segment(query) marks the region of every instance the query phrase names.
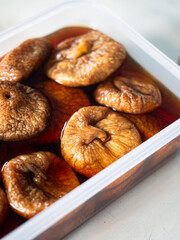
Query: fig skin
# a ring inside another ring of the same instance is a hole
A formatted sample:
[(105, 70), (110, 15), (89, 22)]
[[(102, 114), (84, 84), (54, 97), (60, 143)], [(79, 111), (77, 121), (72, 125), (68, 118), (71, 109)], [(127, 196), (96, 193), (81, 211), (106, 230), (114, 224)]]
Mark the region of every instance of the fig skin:
[(106, 106), (110, 107), (118, 111), (135, 114), (139, 114), (151, 112), (161, 105), (161, 94), (158, 88), (150, 83), (144, 81), (140, 78), (134, 77), (124, 77), (118, 76), (103, 83), (99, 84), (94, 93), (95, 100), (99, 103)]
[(123, 116), (130, 120), (130, 121), (134, 123), (134, 124), (137, 128), (141, 134), (142, 140), (144, 141), (150, 138), (156, 134), (163, 129), (162, 124), (159, 119), (158, 121), (155, 116), (151, 115), (151, 113), (145, 114), (133, 114), (121, 113), (122, 115)]
[(78, 110), (80, 108), (85, 106), (89, 106), (90, 104), (88, 97), (86, 95), (81, 89), (77, 88), (72, 88), (66, 87), (57, 83), (54, 81), (48, 80), (44, 80), (44, 82), (42, 78), (42, 81), (37, 82), (35, 86), (43, 93), (47, 96), (51, 103), (52, 110), (52, 114), (50, 124), (48, 128), (44, 133), (37, 137), (31, 140), (34, 142), (42, 143), (46, 144), (58, 142), (60, 141), (61, 132), (63, 128), (66, 121), (68, 121), (72, 114)]
[(0, 83), (0, 110), (1, 108), (0, 115), (0, 140), (7, 141), (17, 141), (29, 139), (33, 137), (38, 135), (46, 129), (50, 121), (51, 109), (48, 99), (37, 90), (19, 83), (14, 83), (6, 81)]
[(5, 164), (3, 168), (3, 181), (5, 189), (7, 193), (8, 202), (13, 210), (23, 217), (28, 219), (32, 217), (49, 206), (57, 200), (62, 197), (76, 187), (79, 186), (79, 182), (75, 174), (68, 164), (63, 160), (56, 155), (52, 153), (48, 152), (36, 152), (31, 154), (18, 156), (12, 159)]
[(134, 124), (119, 114), (113, 111), (106, 107), (96, 106), (90, 106), (82, 108), (72, 115), (66, 126), (62, 135), (61, 144), (61, 152), (63, 157), (72, 168), (76, 171), (85, 176), (90, 177), (94, 175), (130, 151), (141, 143), (141, 138), (139, 133)]
[(0, 187), (0, 225), (3, 223), (6, 218), (6, 217), (8, 213), (8, 203), (6, 195), (2, 189)]
[(153, 136), (172, 123), (178, 119), (173, 116), (171, 114), (171, 116), (167, 114), (166, 109), (165, 111), (164, 106), (160, 106), (154, 111), (149, 113), (143, 114), (135, 114), (121, 113), (121, 114), (132, 122), (133, 122), (136, 127), (138, 128), (140, 133), (141, 133), (142, 139), (144, 141), (148, 139)]
[(27, 79), (32, 73), (34, 71), (40, 67), (44, 62), (50, 54), (52, 49), (52, 45), (47, 39), (43, 38), (36, 38), (32, 39), (29, 39), (25, 41), (4, 56), (0, 62), (0, 81), (7, 81), (18, 82)]
[(106, 35), (95, 30), (91, 30), (86, 33), (80, 36), (73, 37), (65, 40), (59, 43), (46, 66), (46, 73), (48, 77), (54, 80), (63, 85), (73, 87), (86, 86), (94, 84), (103, 81), (122, 64), (126, 56), (126, 52), (124, 47), (119, 43), (115, 41)]

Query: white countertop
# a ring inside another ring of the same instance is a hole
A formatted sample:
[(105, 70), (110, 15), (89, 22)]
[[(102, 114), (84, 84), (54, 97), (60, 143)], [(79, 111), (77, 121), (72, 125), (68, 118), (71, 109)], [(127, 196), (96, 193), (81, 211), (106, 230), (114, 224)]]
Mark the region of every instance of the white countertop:
[[(170, 161), (150, 176), (145, 179), (131, 190), (125, 194), (102, 211), (64, 238), (66, 240), (97, 240), (110, 240), (114, 240), (118, 239), (127, 240), (176, 240), (180, 239), (180, 189), (179, 185), (180, 179), (180, 150), (178, 154), (172, 157)], [(96, 0), (100, 3), (110, 8), (158, 48), (173, 60), (177, 62), (180, 55), (180, 0), (154, 0), (150, 1), (142, 0), (128, 0), (124, 1), (112, 0)], [(0, 32), (24, 20), (48, 9), (59, 3), (64, 2), (61, 0), (34, 0), (29, 1), (21, 0), (0, 0)]]

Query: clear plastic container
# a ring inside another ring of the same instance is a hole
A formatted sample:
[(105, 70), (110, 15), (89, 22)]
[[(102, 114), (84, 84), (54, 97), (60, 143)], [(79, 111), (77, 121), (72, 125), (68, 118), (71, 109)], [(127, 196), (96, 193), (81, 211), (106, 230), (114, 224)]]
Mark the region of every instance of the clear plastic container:
[[(103, 208), (109, 203), (124, 193), (165, 160), (167, 156), (178, 149), (180, 145), (180, 119), (179, 119), (151, 138), (143, 143), (138, 147), (127, 154), (93, 177), (85, 182), (42, 212), (26, 222), (3, 238), (3, 240), (18, 239), (59, 239), (64, 236)], [(69, 26), (87, 26), (101, 31), (118, 41), (124, 44), (130, 56), (178, 97), (180, 97), (180, 70), (178, 66), (133, 30), (110, 11), (92, 2), (74, 1), (62, 4), (38, 17), (19, 25), (0, 34), (0, 50), (1, 56), (24, 40), (33, 37), (45, 36), (61, 28)]]

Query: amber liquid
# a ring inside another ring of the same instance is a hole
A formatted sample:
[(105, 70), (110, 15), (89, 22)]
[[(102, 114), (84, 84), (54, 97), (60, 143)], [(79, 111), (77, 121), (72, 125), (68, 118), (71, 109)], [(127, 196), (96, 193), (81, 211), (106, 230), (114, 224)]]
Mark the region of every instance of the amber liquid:
[[(160, 130), (172, 123), (180, 117), (180, 100), (152, 76), (147, 72), (128, 55), (125, 61), (122, 65), (113, 75), (121, 75), (125, 76), (129, 75), (136, 76), (145, 76), (151, 82), (156, 84), (159, 88), (161, 92), (162, 96), (162, 105), (154, 111), (147, 114), (147, 117), (155, 119), (160, 125)], [(5, 143), (1, 143), (1, 156), (6, 155), (2, 161), (2, 157), (1, 159), (2, 163), (8, 160), (21, 154), (25, 154), (30, 153), (37, 151), (49, 151), (61, 156), (60, 149), (60, 137), (61, 133), (59, 131), (59, 140), (54, 142), (51, 138), (53, 139), (53, 136), (45, 137), (49, 140), (43, 143), (35, 138), (29, 141), (25, 141), (14, 143), (7, 142)], [(53, 43), (54, 47), (61, 41), (67, 38), (77, 36), (87, 32), (90, 28), (80, 27), (68, 27), (70, 28), (65, 28), (45, 37)], [(14, 212), (11, 209), (6, 220), (3, 224), (0, 229), (0, 237), (2, 237), (26, 221), (26, 220), (19, 216)], [(40, 81), (42, 85), (44, 81), (49, 81), (58, 87), (59, 85), (53, 81), (47, 79), (43, 72), (43, 68), (42, 68), (32, 75), (28, 81), (23, 83), (37, 88)], [(74, 93), (80, 89), (82, 90), (89, 100), (89, 104), (94, 105), (98, 105), (93, 98), (93, 92), (96, 86), (97, 85), (93, 85), (93, 86), (81, 88), (73, 89)], [(67, 100), (67, 106), (63, 106), (66, 112), (64, 113), (65, 117), (62, 122), (62, 126), (67, 121), (72, 112), (81, 107), (77, 100), (77, 106), (73, 106), (73, 108), (71, 108), (71, 112), (68, 113), (69, 105), (70, 104)], [(51, 103), (52, 107), (52, 111), (55, 111), (56, 102), (54, 102), (53, 98), (50, 98)], [(86, 178), (77, 174), (78, 177), (81, 183), (86, 180)], [(55, 127), (54, 129), (54, 134), (57, 134)], [(69, 88), (63, 87), (63, 89), (67, 89), (69, 92)], [(143, 136), (142, 137), (143, 140), (147, 140)], [(88, 101), (84, 104), (87, 105)], [(2, 189), (3, 187), (1, 182)]]

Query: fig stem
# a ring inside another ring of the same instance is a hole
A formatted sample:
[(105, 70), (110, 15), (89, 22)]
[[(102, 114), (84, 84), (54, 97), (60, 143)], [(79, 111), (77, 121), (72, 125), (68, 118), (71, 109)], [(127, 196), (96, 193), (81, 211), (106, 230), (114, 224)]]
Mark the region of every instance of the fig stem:
[(84, 135), (83, 133), (83, 137), (85, 140), (85, 144), (87, 144), (87, 145), (93, 141), (95, 139), (99, 139), (103, 142), (105, 142), (108, 137), (105, 131), (102, 130), (96, 127), (94, 127), (89, 125), (83, 129)]

